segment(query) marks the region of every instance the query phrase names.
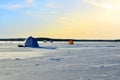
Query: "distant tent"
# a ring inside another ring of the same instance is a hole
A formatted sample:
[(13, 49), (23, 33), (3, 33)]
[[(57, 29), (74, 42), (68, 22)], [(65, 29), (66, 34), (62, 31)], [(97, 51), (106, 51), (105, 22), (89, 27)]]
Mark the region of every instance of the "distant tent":
[(74, 39), (73, 41), (72, 39), (67, 42), (71, 45), (75, 44), (74, 43)]
[(36, 39), (31, 36), (29, 37), (25, 40), (24, 46), (27, 47), (39, 47), (39, 45)]
[(53, 43), (53, 40), (50, 40), (51, 43)]

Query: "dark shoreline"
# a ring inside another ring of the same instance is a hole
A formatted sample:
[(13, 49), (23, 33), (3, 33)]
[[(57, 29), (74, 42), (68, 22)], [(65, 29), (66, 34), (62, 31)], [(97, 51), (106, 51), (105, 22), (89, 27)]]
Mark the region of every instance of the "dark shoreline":
[[(81, 42), (120, 42), (120, 39), (113, 40), (109, 40), (97, 39), (73, 39), (72, 40), (76, 41)], [(44, 40), (49, 41), (67, 41), (71, 40), (71, 39), (61, 39), (47, 38), (36, 38), (38, 42), (39, 41), (46, 41)], [(10, 38), (6, 39), (0, 39), (0, 41), (24, 41), (26, 39), (24, 38)]]

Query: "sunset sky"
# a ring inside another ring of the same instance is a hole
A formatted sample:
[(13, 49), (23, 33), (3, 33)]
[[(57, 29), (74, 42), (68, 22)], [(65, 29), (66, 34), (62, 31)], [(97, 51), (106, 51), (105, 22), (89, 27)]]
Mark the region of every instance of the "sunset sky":
[(25, 38), (29, 36), (40, 37), (60, 38), (65, 38), (84, 39), (120, 39), (120, 0), (0, 0), (0, 38), (19, 38), (17, 37)]

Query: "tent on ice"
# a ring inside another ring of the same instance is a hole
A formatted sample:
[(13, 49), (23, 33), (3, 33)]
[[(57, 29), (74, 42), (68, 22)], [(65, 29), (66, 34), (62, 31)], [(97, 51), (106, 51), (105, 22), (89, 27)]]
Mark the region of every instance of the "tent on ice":
[(39, 45), (36, 39), (31, 36), (29, 37), (25, 40), (24, 46), (27, 47), (39, 47)]
[(37, 48), (50, 49), (56, 49), (56, 47), (50, 47), (52, 46), (48, 47), (50, 46), (46, 47), (39, 47), (39, 45), (36, 39), (31, 36), (27, 38), (26, 39), (24, 45), (18, 45), (18, 47), (26, 47)]
[(33, 47), (38, 48), (39, 46), (39, 45), (36, 39), (31, 36), (29, 37), (25, 40), (25, 41), (24, 45), (18, 45), (18, 47)]

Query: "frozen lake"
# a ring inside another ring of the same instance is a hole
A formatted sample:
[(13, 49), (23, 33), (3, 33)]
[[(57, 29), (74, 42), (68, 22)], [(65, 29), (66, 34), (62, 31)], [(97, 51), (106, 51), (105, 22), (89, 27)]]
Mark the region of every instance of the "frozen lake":
[(19, 44), (23, 44), (23, 42), (0, 42), (0, 80), (120, 80), (120, 43), (118, 42), (75, 42), (75, 44), (73, 45), (68, 45), (68, 43), (66, 42), (61, 42), (47, 43), (39, 42), (39, 45), (43, 47), (55, 47), (56, 49), (33, 48), (20, 48), (16, 46)]
[(59, 52), (61, 50), (82, 50), (86, 49), (86, 50), (90, 49), (88, 50), (101, 49), (119, 49), (120, 47), (120, 43), (108, 42), (77, 42), (73, 45), (68, 45), (68, 43), (66, 42), (59, 42), (49, 43), (49, 42), (47, 43), (39, 42), (39, 45), (42, 47), (49, 47), (47, 48), (51, 47), (55, 47), (57, 49), (50, 49), (34, 48), (20, 48), (16, 46), (20, 44), (21, 44), (21, 45), (25, 43), (23, 42), (18, 42), (6, 41), (2, 42), (1, 40), (0, 45), (0, 59), (17, 58), (15, 57), (20, 58), (27, 58), (40, 56), (44, 55), (43, 53), (57, 52), (55, 51)]

